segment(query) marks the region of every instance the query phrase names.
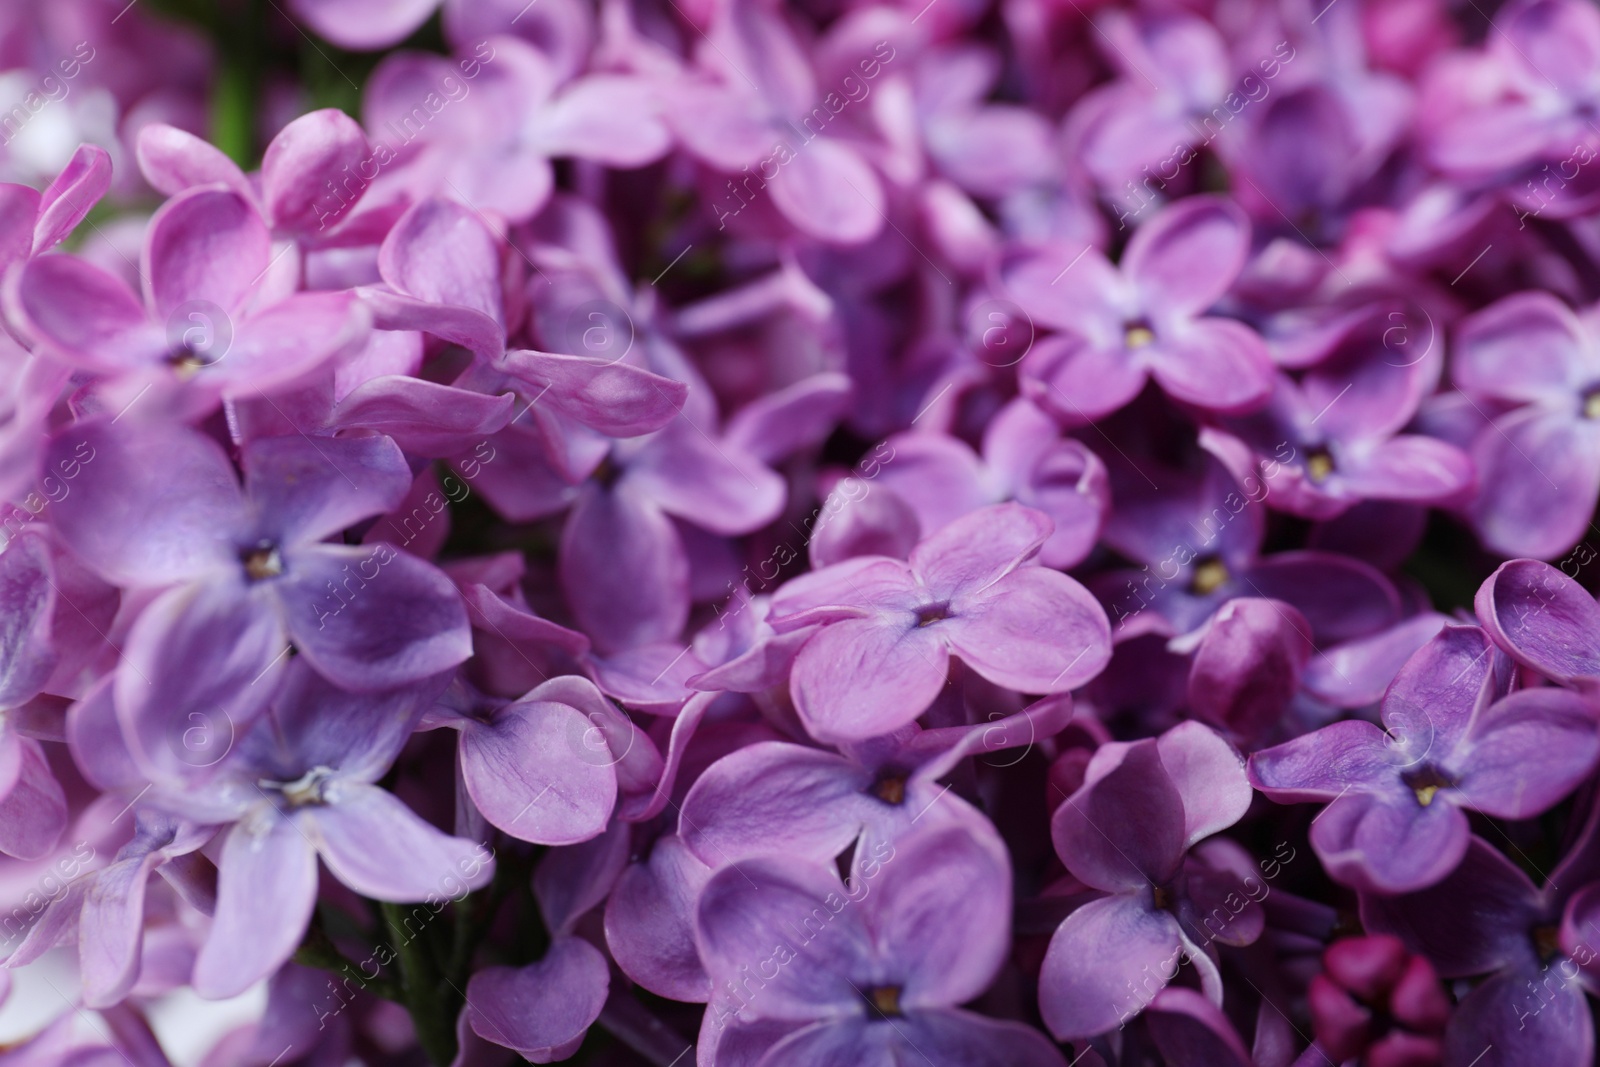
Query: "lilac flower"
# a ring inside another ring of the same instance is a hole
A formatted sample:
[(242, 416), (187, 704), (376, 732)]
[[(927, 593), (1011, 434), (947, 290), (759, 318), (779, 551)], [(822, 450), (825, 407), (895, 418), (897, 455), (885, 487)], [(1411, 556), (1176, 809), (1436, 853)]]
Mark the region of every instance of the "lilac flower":
[(228, 827), (219, 855), (216, 912), (211, 931), (195, 963), (194, 986), (203, 996), (233, 996), (282, 965), (299, 943), (316, 901), (319, 856), (336, 878), (363, 896), (395, 902), (440, 901), (455, 894), (463, 884), (476, 888), (488, 882), (494, 863), (476, 843), (444, 834), (412, 813), (400, 800), (373, 784), (389, 770), (438, 681), (359, 696), (333, 688), (298, 659), (290, 668), (272, 708), (239, 743), (212, 780), (200, 787), (153, 789), (149, 802), (200, 823)]
[(365, 339), (369, 319), (349, 293), (293, 293), (274, 275), (268, 228), (248, 201), (235, 192), (205, 186), (173, 198), (152, 219), (143, 251), (144, 296), (137, 296), (122, 280), (75, 256), (47, 256), (32, 260), (21, 270), (9, 298), (13, 313), (48, 352), (72, 366), (116, 377), (117, 415), (152, 387), (158, 391), (134, 417), (161, 411), (163, 401), (182, 417), (207, 415), (222, 398), (264, 394), (288, 385)]
[(1600, 491), (1600, 463), (1593, 459), (1600, 436), (1600, 342), (1596, 338), (1592, 308), (1579, 316), (1548, 293), (1530, 292), (1511, 295), (1462, 321), (1457, 334), (1451, 373), (1459, 389), (1482, 405), (1515, 405), (1496, 417), (1478, 436), (1472, 450), (1483, 485), (1470, 511), (1481, 538), (1491, 549), (1504, 554), (1554, 557), (1583, 537)]
[(1134, 398), (1151, 376), (1173, 398), (1216, 412), (1238, 413), (1262, 406), (1272, 390), (1271, 363), (1263, 341), (1242, 322), (1204, 315), (1224, 294), (1243, 267), (1249, 250), (1249, 223), (1235, 205), (1219, 199), (1197, 196), (1163, 210), (1138, 229), (1117, 266), (1092, 247), (1078, 253), (1054, 252), (1027, 259), (1007, 274), (1004, 285), (1037, 325), (1062, 331), (1062, 335), (1037, 342), (1020, 367), (1025, 395), (1069, 425), (1091, 422), (1124, 406)]
[(1314, 1029), (1327, 1054), (1341, 1063), (1364, 1054), (1373, 1065), (1423, 1063), (1438, 1064), (1444, 1048), (1441, 1036), (1452, 1008), (1427, 958), (1408, 954), (1399, 939), (1387, 934), (1338, 940), (1323, 955), (1324, 972), (1314, 977), (1308, 990)]
[[(70, 493), (53, 507), (57, 530), (68, 546), (110, 582), (156, 592), (130, 630), (117, 684), (117, 711), (137, 758), (154, 773), (183, 773), (187, 769), (170, 746), (197, 713), (209, 721), (221, 713), (242, 732), (270, 699), (288, 644), (339, 686), (368, 692), (414, 682), (456, 665), (471, 653), (466, 614), (451, 583), (433, 567), (384, 543), (367, 547), (326, 543), (326, 538), (394, 506), (410, 486), (409, 472), (397, 447), (388, 438), (265, 438), (242, 449), (243, 489), (217, 443), (175, 425), (137, 428), (93, 421), (66, 429), (52, 442), (50, 456), (80, 465)], [(196, 673), (195, 661), (211, 667)]]
[[(1491, 71), (1490, 91), (1441, 123), (1432, 133), (1431, 158), (1446, 170), (1467, 177), (1498, 175), (1546, 160), (1567, 160), (1576, 147), (1588, 146), (1592, 158), (1595, 139), (1590, 121), (1598, 101), (1594, 77), (1600, 69), (1600, 19), (1589, 5), (1571, 0), (1517, 0), (1498, 11), (1495, 30), (1486, 40)], [(1581, 187), (1591, 195), (1573, 203), (1575, 210), (1593, 197), (1590, 181)]]
[(1329, 805), (1311, 826), (1310, 841), (1331, 876), (1358, 889), (1389, 894), (1413, 891), (1439, 882), (1461, 862), (1471, 835), (1464, 808), (1508, 819), (1529, 819), (1553, 806), (1591, 772), (1600, 756), (1600, 717), (1591, 704), (1574, 693), (1546, 687), (1506, 694), (1506, 672), (1486, 634), (1475, 627), (1450, 626), (1409, 660), (1384, 696), (1383, 729), (1361, 719), (1340, 722), (1253, 755), (1250, 762), (1252, 784), (1278, 802), (1325, 800)]
[(1098, 674), (1109, 656), (1109, 629), (1104, 614), (1081, 586), (1064, 574), (1027, 563), (1049, 535), (1052, 524), (1046, 515), (1015, 504), (1001, 504), (969, 514), (918, 544), (906, 562), (885, 557), (858, 557), (789, 582), (774, 598), (772, 624), (778, 633), (817, 623), (826, 624), (803, 646), (794, 664), (790, 689), (806, 729), (821, 740), (862, 740), (892, 732), (915, 720), (943, 689), (952, 654), (993, 683), (1029, 693), (1066, 693)]
[[(1040, 1005), (1047, 1027), (1060, 1039), (1088, 1037), (1113, 1029), (1140, 1010), (1176, 974), (1180, 957), (1194, 963), (1210, 1001), (1221, 1002), (1221, 979), (1212, 942), (1247, 945), (1260, 935), (1264, 918), (1254, 899), (1234, 909), (1224, 901), (1238, 889), (1238, 876), (1230, 871), (1223, 853), (1189, 850), (1242, 818), (1252, 796), (1239, 755), (1213, 731), (1197, 723), (1185, 723), (1156, 738), (1102, 745), (1089, 763), (1083, 785), (1055, 811), (1051, 833), (1058, 855), (1073, 877), (1101, 894), (1069, 915), (1052, 937), (1040, 979)], [(1141, 1000), (1140, 986), (1151, 992)]]
[(1258, 414), (1224, 424), (1223, 430), (1203, 430), (1202, 441), (1229, 465), (1237, 478), (1263, 477), (1268, 464), (1275, 471), (1268, 505), (1310, 518), (1331, 520), (1365, 499), (1449, 503), (1463, 496), (1473, 485), (1473, 468), (1466, 455), (1449, 443), (1425, 435), (1400, 433), (1437, 379), (1441, 358), (1419, 358), (1402, 366), (1386, 343), (1388, 322), (1374, 315), (1297, 381), (1280, 374), (1269, 406)]
[(890, 1063), (918, 1054), (936, 1066), (1061, 1065), (1061, 1056), (1040, 1034), (1020, 1024), (989, 1019), (955, 1008), (987, 988), (1005, 955), (1010, 906), (1010, 879), (1005, 854), (998, 844), (956, 827), (921, 833), (859, 862), (847, 885), (821, 865), (790, 858), (756, 858), (713, 874), (699, 900), (696, 938), (718, 994), (702, 1024), (699, 1055), (704, 1064), (736, 1061), (729, 1053), (743, 1040), (778, 1037), (758, 1060), (772, 1067), (843, 1063)]
[(1134, 465), (1124, 461), (1110, 465), (1114, 507), (1104, 530), (1104, 541), (1141, 567), (1137, 570), (1112, 570), (1096, 577), (1092, 585), (1120, 629), (1132, 634), (1149, 630), (1173, 636), (1194, 631), (1220, 606), (1238, 595), (1279, 600), (1294, 606), (1308, 622), (1310, 636), (1320, 645), (1364, 637), (1399, 622), (1400, 599), (1392, 583), (1373, 566), (1345, 555), (1308, 548), (1262, 556), (1265, 528), (1263, 501), (1271, 495), (1276, 467), (1238, 481), (1221, 462), (1208, 461), (1198, 476), (1174, 471), (1143, 460)]

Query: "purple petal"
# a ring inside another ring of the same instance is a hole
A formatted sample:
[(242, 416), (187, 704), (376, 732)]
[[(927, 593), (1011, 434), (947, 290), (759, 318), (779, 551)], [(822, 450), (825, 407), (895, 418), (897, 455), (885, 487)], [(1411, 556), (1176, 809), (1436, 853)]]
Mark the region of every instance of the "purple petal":
[(1554, 806), (1588, 776), (1600, 755), (1600, 727), (1597, 710), (1591, 700), (1566, 690), (1544, 688), (1519, 691), (1494, 704), (1476, 717), (1452, 765), (1463, 802), (1471, 808), (1501, 818), (1516, 820), (1532, 818)]
[(146, 774), (165, 776), (201, 776), (216, 769), (236, 739), (244, 735), (275, 693), (286, 647), (282, 625), (267, 595), (231, 580), (184, 585), (167, 591), (149, 604), (130, 630), (124, 649), (125, 667), (117, 672), (114, 692), (117, 715), (134, 760)]
[(358, 428), (390, 436), (405, 452), (429, 458), (447, 457), (470, 450), (504, 427), (512, 418), (516, 399), (510, 394), (490, 396), (399, 374), (375, 377), (356, 387), (339, 402), (332, 419), (336, 426)]
[(772, 202), (800, 232), (817, 240), (844, 245), (860, 244), (876, 236), (884, 224), (884, 192), (876, 174), (854, 149), (840, 140), (820, 137), (800, 146), (767, 184)]
[(950, 603), (951, 617), (932, 626), (949, 643), (952, 652), (989, 681), (1020, 692), (1042, 694), (1074, 691), (1099, 673), (1110, 659), (1110, 624), (1098, 602), (1072, 577), (1041, 567), (1022, 567), (979, 591), (956, 596)]
[[(972, 1000), (989, 987), (1010, 949), (1011, 874), (1007, 855), (997, 836), (982, 837), (961, 826), (925, 831), (904, 837), (883, 864), (881, 876), (864, 903), (877, 949), (904, 981), (900, 1002), (908, 1009), (943, 1007)], [(956, 925), (949, 920), (960, 913), (968, 920)]]
[(826, 863), (853, 841), (879, 801), (865, 794), (874, 781), (870, 771), (836, 754), (782, 742), (761, 742), (724, 756), (704, 771), (682, 801), (680, 831), (684, 844), (706, 864), (715, 867), (770, 853), (778, 841), (784, 853)]
[(179, 194), (162, 206), (151, 219), (142, 260), (148, 300), (154, 315), (162, 321), (192, 303), (205, 303), (228, 316), (240, 307), (271, 265), (270, 237), (265, 223), (252, 205), (238, 193), (202, 188)]
[(1592, 376), (1596, 360), (1592, 344), (1577, 316), (1556, 297), (1547, 292), (1527, 292), (1511, 295), (1464, 319), (1459, 326), (1451, 362), (1451, 377), (1459, 388), (1476, 396), (1521, 401), (1546, 399), (1565, 400)]
[(617, 782), (609, 752), (597, 759), (584, 745), (584, 736), (594, 729), (580, 711), (564, 704), (544, 701), (516, 703), (497, 713), (491, 723), (467, 725), (460, 737), (462, 779), (474, 803), (492, 825), (519, 839), (549, 845), (566, 845), (590, 839), (604, 831), (616, 802)]
[(1119, 894), (1090, 902), (1069, 915), (1051, 939), (1040, 976), (1040, 1009), (1047, 1027), (1060, 1040), (1089, 1037), (1112, 1030), (1140, 1012), (1179, 970), (1183, 948), (1177, 921), (1168, 914), (1154, 910), (1136, 896)]
[(16, 315), (53, 354), (67, 362), (93, 370), (118, 371), (151, 363), (165, 356), (169, 344), (162, 331), (147, 319), (142, 300), (120, 279), (72, 255), (55, 255), (33, 260), (23, 267), (12, 296)]
[[(714, 988), (728, 982), (737, 988), (751, 971), (760, 974), (765, 984), (747, 993), (751, 1018), (801, 1021), (854, 1011), (862, 1001), (851, 979), (872, 971), (872, 946), (859, 909), (849, 906), (845, 888), (825, 867), (808, 861), (771, 857), (724, 867), (712, 876), (699, 898), (696, 920), (697, 943)], [(777, 972), (767, 981), (768, 968)]]
[(688, 390), (687, 385), (630, 365), (598, 357), (564, 355), (523, 350), (506, 351), (499, 365), (532, 389), (538, 402), (608, 436), (631, 437), (654, 431), (668, 424), (682, 407)]
[(793, 700), (809, 733), (821, 740), (861, 740), (889, 733), (915, 720), (933, 701), (947, 681), (949, 652), (931, 627), (918, 628), (897, 618), (849, 619), (826, 626), (803, 646), (794, 664), (790, 684)]
[(336, 779), (326, 787), (325, 803), (301, 809), (295, 822), (312, 842), (335, 877), (359, 894), (378, 900), (401, 902), (435, 902), (487, 884), (493, 872), (493, 860), (479, 843), (446, 835), (413, 813), (405, 804), (386, 791), (363, 783)]
[(291, 0), (290, 7), (321, 36), (344, 48), (361, 51), (377, 50), (400, 42), (421, 26), (438, 7), (438, 0)]
[[(1375, 725), (1364, 720), (1354, 719), (1335, 723), (1250, 756), (1249, 771), (1252, 784), (1278, 803), (1331, 800), (1348, 791), (1377, 789), (1398, 778), (1398, 771), (1407, 758), (1394, 747), (1391, 738)], [(1424, 729), (1422, 741), (1425, 747), (1428, 735)]]
[(196, 957), (193, 984), (196, 993), (209, 999), (237, 996), (286, 962), (298, 946), (314, 910), (317, 891), (316, 852), (293, 821), (264, 804), (230, 830), (220, 853), (216, 913), (207, 939)]
[(1473, 446), (1472, 458), (1478, 473), (1479, 491), (1469, 510), (1483, 544), (1499, 554), (1554, 558), (1583, 538), (1600, 492), (1600, 436), (1590, 424), (1532, 405), (1496, 419), (1480, 433)]
[(1330, 803), (1311, 825), (1310, 840), (1324, 867), (1334, 880), (1362, 891), (1387, 894), (1411, 892), (1439, 882), (1460, 864), (1471, 836), (1466, 816), (1442, 795), (1425, 807), (1409, 790), (1381, 793), (1352, 791)]
[(1250, 225), (1245, 213), (1230, 201), (1208, 196), (1188, 197), (1165, 209), (1135, 232), (1122, 259), (1122, 270), (1138, 286), (1148, 304), (1177, 315), (1194, 315), (1205, 311), (1225, 293), (1244, 266), (1250, 247)]
[(413, 482), (404, 456), (393, 440), (385, 437), (312, 438), (294, 435), (253, 440), (244, 446), (241, 457), (246, 492), (257, 515), (260, 534), (276, 543), (297, 543), (323, 540), (362, 520), (395, 509)]
[(1477, 616), (1497, 645), (1521, 663), (1564, 684), (1600, 676), (1600, 608), (1581, 586), (1560, 570), (1545, 563), (1523, 559), (1504, 563), (1485, 581), (1476, 594), (1475, 605)]
[(1196, 722), (1185, 722), (1173, 727), (1155, 740), (1166, 774), (1182, 799), (1185, 817), (1185, 840), (1189, 846), (1232, 825), (1245, 815), (1253, 796), (1243, 760), (1230, 744), (1212, 729)]
[(582, 491), (563, 529), (560, 557), (560, 576), (563, 590), (579, 624), (602, 653), (677, 637), (689, 617), (688, 562), (680, 539), (669, 518), (625, 481), (610, 491), (591, 484)]
[(36, 255), (49, 250), (66, 238), (83, 220), (109, 189), (112, 178), (112, 161), (109, 152), (95, 145), (85, 144), (79, 146), (66, 166), (44, 191), (38, 202), (38, 216), (33, 231), (32, 251)]
[(606, 940), (619, 967), (631, 979), (657, 995), (698, 1004), (711, 998), (711, 983), (699, 956), (694, 940), (695, 901), (711, 874), (711, 868), (699, 861), (676, 835), (669, 835), (656, 841), (646, 862), (629, 865), (609, 897), (605, 910)]
[(85, 1005), (91, 1007), (106, 1007), (122, 1001), (138, 976), (139, 953), (144, 931), (144, 902), (146, 885), (150, 874), (163, 859), (159, 852), (151, 851), (116, 861), (97, 872), (84, 897), (79, 920), (79, 955), (84, 984)]
[(68, 824), (67, 797), (51, 771), (42, 746), (37, 740), (20, 737), (10, 730), (0, 730), (0, 799), (0, 853), (22, 860), (34, 860), (48, 855), (55, 847)]
[(1176, 399), (1219, 413), (1239, 413), (1263, 406), (1271, 395), (1274, 379), (1271, 360), (1264, 342), (1250, 327), (1232, 320), (1208, 317), (1189, 324), (1170, 337), (1163, 337), (1152, 349), (1149, 359), (1151, 372), (1163, 389)]
[(1122, 408), (1138, 395), (1148, 377), (1146, 369), (1120, 348), (1068, 337), (1053, 337), (1037, 342), (1020, 364), (1021, 388), (1024, 396), (1053, 414), (1067, 425), (1079, 425), (1093, 422)]
[(1073, 875), (1089, 886), (1111, 892), (1142, 890), (1151, 883), (1164, 884), (1174, 876), (1184, 855), (1187, 834), (1184, 798), (1166, 771), (1155, 738), (1134, 743), (1102, 746), (1091, 759), (1083, 786), (1056, 809), (1050, 829), (1057, 854)]
[(915, 1063), (925, 1059), (934, 1067), (1066, 1067), (1063, 1056), (1044, 1035), (1022, 1023), (994, 1019), (968, 1011), (946, 1009), (918, 1011), (894, 1027), (894, 1034), (906, 1046), (894, 1063)]
[(249, 189), (248, 181), (237, 165), (224, 153), (200, 137), (164, 123), (153, 122), (139, 130), (136, 146), (136, 157), (140, 171), (153, 188), (166, 196), (174, 196), (194, 186), (221, 184), (243, 193)]
[(231, 464), (216, 442), (178, 426), (143, 427), (137, 433), (123, 432), (105, 423), (79, 423), (53, 438), (45, 461), (51, 468), (80, 470), (64, 499), (52, 504), (53, 521), (63, 540), (96, 571), (116, 585), (139, 587), (164, 585), (236, 563), (236, 541), (244, 532), (244, 507)]
[[(269, 217), (277, 227), (291, 231), (309, 233), (324, 229), (326, 212), (317, 209), (326, 205), (330, 197), (325, 186), (341, 187), (347, 174), (368, 158), (368, 142), (360, 126), (339, 109), (327, 108), (305, 114), (286, 125), (272, 140), (263, 157), (261, 168), (263, 196)], [(332, 201), (343, 209), (344, 201), (336, 197)]]
[(464, 1018), (478, 1036), (521, 1053), (529, 1062), (546, 1063), (569, 1057), (576, 1049), (590, 1025), (597, 1019), (609, 993), (609, 973), (605, 957), (588, 942), (576, 937), (558, 937), (541, 960), (522, 968), (490, 967), (476, 972), (467, 986)]
[(1004, 503), (985, 508), (957, 519), (924, 540), (910, 555), (909, 562), (919, 581), (935, 596), (952, 599), (981, 592), (1017, 568), (1020, 563), (1035, 554), (1053, 528), (1050, 518), (1042, 513), (1015, 503)]
[(434, 675), (466, 660), (471, 654), (470, 626), (459, 594), (447, 577), (433, 566), (381, 542), (375, 546), (308, 545), (284, 553), (285, 574), (272, 584), (284, 608), (284, 624), (296, 648), (324, 675), (344, 688), (360, 691), (387, 689)]
[(682, 424), (673, 423), (638, 458), (628, 472), (642, 491), (667, 512), (714, 533), (732, 536), (750, 532), (774, 520), (783, 508), (786, 487), (782, 478), (752, 457), (716, 445), (685, 420)]

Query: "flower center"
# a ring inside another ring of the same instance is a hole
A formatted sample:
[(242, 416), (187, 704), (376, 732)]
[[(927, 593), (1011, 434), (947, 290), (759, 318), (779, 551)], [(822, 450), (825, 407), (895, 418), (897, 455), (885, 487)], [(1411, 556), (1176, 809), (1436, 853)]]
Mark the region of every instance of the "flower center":
[(292, 782), (261, 781), (263, 787), (275, 788), (283, 795), (290, 808), (297, 808), (321, 804), (325, 802), (324, 788), (326, 783), (333, 775), (333, 770), (325, 766), (317, 766)]
[(1137, 350), (1148, 346), (1155, 341), (1156, 336), (1148, 321), (1144, 317), (1127, 322), (1124, 327), (1124, 337), (1125, 347), (1131, 350)]
[(1530, 932), (1530, 936), (1541, 962), (1546, 963), (1562, 953), (1559, 940), (1560, 934), (1559, 927), (1554, 925), (1541, 925), (1533, 928)]
[(1306, 469), (1309, 476), (1314, 483), (1320, 483), (1326, 480), (1336, 469), (1333, 458), (1326, 448), (1318, 448), (1309, 453), (1306, 462)]
[(215, 362), (212, 358), (185, 343), (180, 343), (170, 350), (165, 357), (166, 364), (171, 367), (179, 381), (187, 381), (192, 378), (201, 370)]
[(891, 1018), (902, 1016), (900, 1001), (902, 987), (890, 985), (872, 987), (865, 991), (865, 997), (869, 1005), (883, 1016)]
[(1457, 783), (1432, 764), (1425, 764), (1402, 773), (1402, 781), (1412, 789), (1419, 804), (1423, 807), (1429, 807), (1440, 789), (1453, 786)]
[(1228, 581), (1230, 574), (1226, 565), (1219, 558), (1210, 557), (1197, 563), (1193, 571), (1190, 586), (1191, 593), (1200, 596), (1210, 595), (1219, 589)]
[(240, 561), (249, 580), (254, 583), (279, 576), (283, 573), (283, 563), (280, 553), (275, 545), (263, 542), (254, 548), (241, 552)]
[(1592, 420), (1600, 420), (1600, 387), (1594, 387), (1586, 394), (1583, 401), (1582, 411), (1584, 418)]
[(870, 787), (870, 791), (873, 796), (887, 804), (897, 806), (904, 803), (906, 790), (906, 780), (903, 776), (887, 775), (880, 778)]
[(923, 606), (917, 610), (916, 615), (918, 629), (950, 617), (948, 601)]

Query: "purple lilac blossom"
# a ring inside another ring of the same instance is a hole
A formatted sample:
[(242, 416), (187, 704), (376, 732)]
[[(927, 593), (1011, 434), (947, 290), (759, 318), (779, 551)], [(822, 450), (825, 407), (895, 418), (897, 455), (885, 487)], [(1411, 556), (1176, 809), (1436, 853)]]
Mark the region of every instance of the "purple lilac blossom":
[(1183, 0), (297, 0), (275, 5), (0, 0), (0, 338), (0, 1061), (20, 1067), (487, 1067), (564, 1061), (589, 1067), (1593, 1067), (1600, 969), (1600, 436), (1600, 81), (1600, 15), (1588, 0)]

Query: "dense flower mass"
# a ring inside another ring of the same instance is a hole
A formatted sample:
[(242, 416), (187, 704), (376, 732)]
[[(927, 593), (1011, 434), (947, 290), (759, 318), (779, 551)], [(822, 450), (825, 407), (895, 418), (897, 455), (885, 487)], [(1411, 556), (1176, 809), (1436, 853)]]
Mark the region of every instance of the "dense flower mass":
[(521, 1060), (626, 1067), (1595, 1067), (1600, 931), (1600, 6), (1569, 0), (0, 0), (0, 1067), (501, 1067)]

